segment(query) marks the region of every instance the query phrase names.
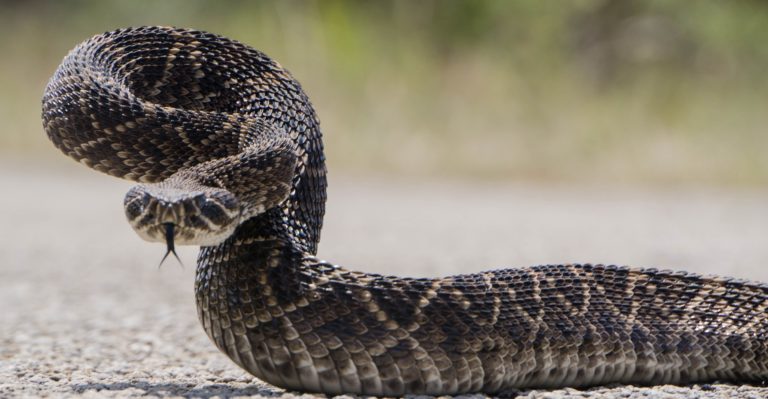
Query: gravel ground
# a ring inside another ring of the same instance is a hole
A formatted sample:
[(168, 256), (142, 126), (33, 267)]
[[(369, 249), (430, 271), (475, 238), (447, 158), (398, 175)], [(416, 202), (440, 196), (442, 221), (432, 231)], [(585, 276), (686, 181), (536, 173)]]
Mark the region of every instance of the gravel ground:
[[(119, 397), (152, 396), (220, 397), (243, 396), (295, 397), (249, 376), (216, 351), (197, 322), (193, 294), (195, 248), (181, 248), (182, 268), (172, 260), (157, 269), (164, 248), (141, 241), (123, 219), (122, 197), (130, 184), (96, 174), (63, 159), (40, 164), (10, 160), (0, 162), (0, 305), (0, 397)], [(672, 268), (768, 281), (768, 191), (680, 188), (648, 190), (610, 187), (542, 186), (502, 183), (430, 182), (335, 177), (331, 182), (329, 205), (320, 256), (346, 266), (367, 271), (424, 276), (478, 271), (496, 267), (561, 262), (603, 262)], [(520, 392), (522, 397), (634, 397), (638, 398), (717, 397), (766, 398), (768, 388), (722, 385), (686, 387), (610, 387), (584, 391), (572, 390)]]

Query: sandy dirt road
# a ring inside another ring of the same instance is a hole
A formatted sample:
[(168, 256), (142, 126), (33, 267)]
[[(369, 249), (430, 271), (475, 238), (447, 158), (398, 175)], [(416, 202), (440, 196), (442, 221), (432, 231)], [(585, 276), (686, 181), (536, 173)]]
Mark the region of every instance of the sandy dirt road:
[[(263, 395), (272, 397), (293, 395), (263, 384), (237, 368), (213, 347), (198, 324), (192, 291), (196, 248), (181, 248), (184, 269), (171, 261), (157, 269), (164, 248), (141, 241), (123, 219), (122, 198), (130, 184), (91, 172), (67, 160), (36, 163), (0, 161), (0, 347), (0, 397), (86, 397), (181, 396), (198, 397)], [(331, 177), (327, 217), (319, 255), (326, 260), (365, 271), (426, 276), (471, 272), (492, 268), (563, 262), (613, 263), (679, 269), (768, 281), (768, 191), (679, 188), (647, 190), (609, 187), (543, 186), (501, 183), (434, 182)], [(583, 392), (574, 390), (526, 392), (533, 397), (768, 397), (768, 388), (710, 385), (690, 387), (606, 388)]]

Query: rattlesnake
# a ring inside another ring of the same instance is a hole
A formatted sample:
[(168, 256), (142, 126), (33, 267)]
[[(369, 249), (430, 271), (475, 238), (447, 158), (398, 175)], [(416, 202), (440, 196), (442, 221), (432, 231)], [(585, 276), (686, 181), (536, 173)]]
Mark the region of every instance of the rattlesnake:
[(149, 241), (201, 245), (195, 286), (199, 317), (213, 343), (246, 371), (276, 386), (300, 391), (381, 395), (423, 394), (494, 393), (529, 387), (586, 386), (609, 383), (658, 384), (710, 381), (759, 382), (768, 379), (768, 286), (760, 283), (666, 271), (598, 265), (555, 265), (502, 270), (432, 279), (413, 279), (354, 272), (315, 258), (326, 198), (326, 172), (318, 118), (298, 82), (282, 67), (262, 53), (236, 41), (205, 32), (163, 27), (140, 27), (99, 34), (77, 46), (65, 58), (49, 82), (43, 98), (43, 121), (48, 136), (62, 152), (98, 171), (141, 182), (125, 196), (126, 215), (136, 231)]

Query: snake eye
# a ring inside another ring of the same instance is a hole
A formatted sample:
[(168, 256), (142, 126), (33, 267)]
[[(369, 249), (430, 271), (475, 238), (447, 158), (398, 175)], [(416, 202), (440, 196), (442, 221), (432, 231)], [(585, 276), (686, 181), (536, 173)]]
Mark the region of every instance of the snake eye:
[(198, 207), (201, 216), (214, 224), (221, 226), (230, 224), (238, 211), (238, 203), (236, 197), (230, 193), (226, 192), (210, 192), (195, 198)]
[(235, 196), (230, 193), (221, 191), (223, 192), (215, 192), (210, 195), (210, 200), (212, 200), (220, 206), (227, 211), (232, 211), (236, 210), (238, 206), (238, 202)]
[(206, 218), (212, 222), (218, 225), (223, 225), (228, 222), (229, 218), (225, 211), (223, 207), (211, 199), (206, 199), (203, 203), (200, 209), (201, 214)]
[(130, 201), (132, 202), (127, 202), (125, 206), (125, 211), (126, 215), (130, 218), (133, 218), (137, 216), (141, 213), (143, 209), (143, 205), (138, 201)]
[[(125, 213), (129, 220), (133, 220), (139, 217), (148, 207), (152, 197), (139, 186), (137, 186), (130, 189), (126, 195), (124, 201), (124, 207)], [(149, 216), (151, 219), (154, 215), (144, 215), (145, 218)]]

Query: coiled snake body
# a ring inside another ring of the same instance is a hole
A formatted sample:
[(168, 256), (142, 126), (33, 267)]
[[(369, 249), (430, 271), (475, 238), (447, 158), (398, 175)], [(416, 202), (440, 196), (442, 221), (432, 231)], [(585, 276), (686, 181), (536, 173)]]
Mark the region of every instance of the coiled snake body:
[(141, 182), (126, 197), (126, 213), (135, 231), (148, 240), (201, 245), (195, 288), (200, 321), (211, 340), (238, 365), (262, 380), (284, 388), (311, 392), (398, 395), (407, 393), (452, 394), (467, 392), (497, 393), (525, 387), (587, 386), (614, 382), (642, 384), (683, 383), (717, 380), (756, 382), (768, 380), (768, 286), (758, 283), (675, 272), (596, 265), (556, 265), (503, 270), (433, 279), (410, 279), (355, 272), (318, 260), (315, 256), (324, 212), (326, 173), (318, 119), (300, 85), (276, 62), (246, 45), (209, 33), (174, 28), (144, 27), (108, 32), (85, 41), (68, 54), (47, 86), (43, 101), (44, 128), (60, 151), (100, 172)]

